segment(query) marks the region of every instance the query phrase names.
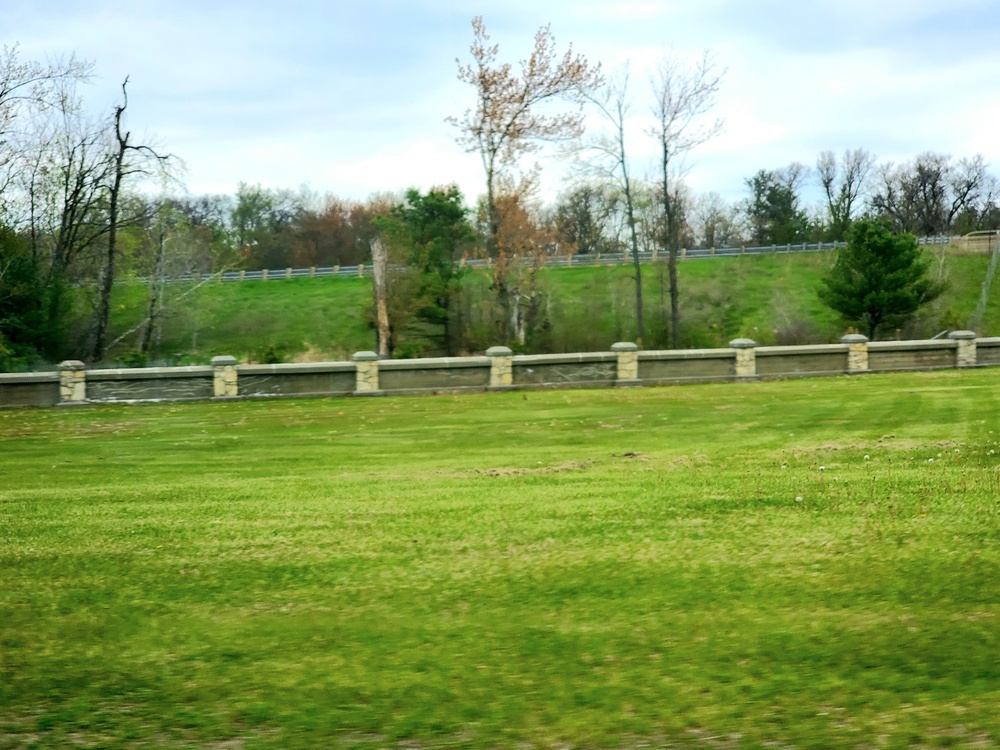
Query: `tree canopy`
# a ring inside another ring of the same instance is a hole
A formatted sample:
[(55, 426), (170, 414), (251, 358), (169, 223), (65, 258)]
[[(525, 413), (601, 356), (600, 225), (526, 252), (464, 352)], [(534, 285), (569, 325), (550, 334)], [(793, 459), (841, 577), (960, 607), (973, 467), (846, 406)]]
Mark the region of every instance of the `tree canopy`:
[(873, 340), (882, 327), (900, 325), (923, 305), (938, 297), (945, 287), (927, 277), (928, 261), (921, 258), (921, 249), (913, 235), (893, 233), (888, 224), (879, 220), (863, 219), (853, 223), (846, 246), (839, 250), (834, 264), (819, 291), (821, 299), (850, 322), (864, 328), (869, 338)]

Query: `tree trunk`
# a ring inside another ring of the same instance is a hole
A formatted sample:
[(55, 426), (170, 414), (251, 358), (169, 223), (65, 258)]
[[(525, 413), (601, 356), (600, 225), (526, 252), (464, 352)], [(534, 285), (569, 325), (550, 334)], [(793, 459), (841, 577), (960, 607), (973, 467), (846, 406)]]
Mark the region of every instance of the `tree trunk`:
[(118, 219), (118, 205), (124, 173), (124, 157), (129, 147), (128, 142), (130, 133), (122, 134), (121, 129), (122, 116), (127, 106), (126, 80), (122, 87), (124, 100), (123, 104), (115, 108), (114, 126), (117, 150), (114, 156), (114, 171), (111, 185), (108, 192), (109, 203), (108, 214), (108, 235), (106, 256), (95, 323), (94, 342), (91, 361), (98, 362), (104, 358), (106, 337), (110, 314), (110, 299), (113, 288), (115, 266)]
[(387, 303), (387, 285), (388, 261), (386, 249), (380, 239), (376, 237), (371, 242), (371, 248), (373, 263), (373, 275), (377, 338), (377, 352), (380, 359), (387, 359), (391, 354), (391, 331)]
[(121, 174), (120, 161), (116, 168), (116, 179), (111, 191), (109, 207), (109, 225), (108, 240), (96, 314), (94, 334), (94, 344), (91, 358), (93, 362), (99, 362), (104, 358), (105, 350), (105, 339), (109, 323), (110, 311), (110, 299), (113, 288), (115, 265), (118, 212), (117, 205)]
[(522, 314), (520, 296), (517, 294), (511, 294), (510, 317), (510, 323), (513, 334), (517, 341), (523, 346), (525, 342), (524, 320)]
[(668, 270), (671, 312), (671, 348), (676, 349), (678, 345), (679, 309), (679, 294), (677, 276), (677, 261), (678, 251), (674, 243), (671, 243), (668, 255)]
[(144, 354), (148, 354), (152, 347), (152, 341), (162, 307), (162, 301), (164, 289), (163, 271), (164, 259), (164, 232), (161, 226), (159, 234), (155, 267), (150, 283), (150, 297), (147, 315), (147, 320), (139, 350)]

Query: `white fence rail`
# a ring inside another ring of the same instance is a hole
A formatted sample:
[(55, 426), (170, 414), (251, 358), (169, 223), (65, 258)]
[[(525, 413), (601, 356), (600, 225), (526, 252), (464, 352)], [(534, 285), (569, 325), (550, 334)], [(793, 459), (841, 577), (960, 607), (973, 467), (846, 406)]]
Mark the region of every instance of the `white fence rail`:
[[(371, 265), (362, 264), (346, 266), (319, 266), (315, 267), (228, 271), (212, 274), (189, 273), (166, 279), (166, 283), (185, 283), (198, 282), (212, 276), (223, 282), (262, 281), (309, 277), (348, 276), (371, 276)], [(845, 246), (845, 242), (829, 242), (758, 246), (741, 246), (718, 248), (684, 248), (681, 252), (680, 259), (727, 257), (743, 255), (773, 254), (827, 251)], [(621, 265), (632, 262), (632, 253), (609, 253), (605, 254), (577, 254), (570, 256), (552, 256), (546, 259), (545, 265), (552, 268)], [(947, 245), (953, 238), (949, 236), (919, 237), (918, 242), (923, 245)], [(639, 251), (640, 262), (650, 262), (667, 258), (664, 252)], [(476, 268), (490, 267), (492, 263), (489, 259), (478, 258), (461, 261), (459, 265)], [(145, 283), (148, 279), (139, 277), (133, 280)]]

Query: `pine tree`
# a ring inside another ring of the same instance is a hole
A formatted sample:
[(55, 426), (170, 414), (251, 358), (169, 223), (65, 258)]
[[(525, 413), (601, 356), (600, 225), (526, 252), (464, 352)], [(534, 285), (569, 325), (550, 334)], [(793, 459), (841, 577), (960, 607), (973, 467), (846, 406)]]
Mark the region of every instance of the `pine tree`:
[(847, 245), (839, 250), (833, 267), (824, 279), (819, 294), (824, 303), (839, 313), (848, 321), (866, 329), (869, 338), (874, 339), (879, 329), (887, 325), (894, 327), (900, 325), (923, 305), (937, 298), (944, 290), (944, 285), (926, 278), (929, 261), (922, 259), (920, 248), (913, 235), (893, 233), (885, 222), (866, 219), (855, 222), (850, 231)]

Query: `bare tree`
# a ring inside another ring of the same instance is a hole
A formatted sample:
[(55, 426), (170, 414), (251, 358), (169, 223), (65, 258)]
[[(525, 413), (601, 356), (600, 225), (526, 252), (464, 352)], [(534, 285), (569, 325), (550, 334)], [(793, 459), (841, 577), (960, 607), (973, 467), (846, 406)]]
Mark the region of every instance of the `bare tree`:
[(740, 219), (740, 212), (735, 206), (727, 204), (718, 193), (712, 192), (698, 196), (693, 200), (691, 214), (693, 229), (698, 243), (702, 246), (708, 248), (733, 246), (739, 243), (742, 238), (743, 229)]
[(558, 250), (568, 255), (579, 253), (593, 255), (608, 251), (617, 245), (614, 225), (619, 207), (619, 195), (613, 186), (605, 183), (584, 182), (576, 185), (559, 197), (553, 209), (553, 216), (558, 232)]
[(18, 137), (21, 124), (34, 113), (60, 105), (62, 84), (84, 80), (90, 76), (92, 64), (71, 56), (68, 60), (57, 60), (46, 64), (20, 60), (17, 45), (9, 46), (4, 45), (0, 50), (0, 208), (3, 208), (2, 199), (6, 189), (19, 170), (10, 168), (20, 155), (20, 151), (24, 145), (24, 139)]
[(75, 97), (67, 96), (57, 112), (39, 130), (31, 151), (22, 152), (19, 161), (22, 198), (28, 210), (22, 227), (28, 236), (35, 259), (45, 274), (46, 302), (48, 320), (55, 323), (62, 315), (64, 304), (64, 288), (69, 279), (71, 268), (79, 265), (82, 259), (89, 259), (107, 233), (108, 227), (104, 213), (105, 184), (111, 168), (103, 124), (83, 118)]
[(826, 198), (831, 239), (843, 240), (863, 196), (868, 177), (875, 163), (875, 156), (863, 149), (846, 149), (839, 162), (832, 151), (823, 151), (819, 156), (817, 162), (817, 173)]
[(683, 175), (688, 171), (684, 160), (692, 150), (718, 134), (723, 126), (721, 120), (705, 121), (706, 117), (713, 107), (724, 71), (719, 70), (710, 54), (705, 52), (699, 60), (689, 66), (670, 54), (663, 59), (656, 74), (651, 79), (654, 96), (653, 114), (656, 122), (648, 133), (658, 142), (660, 157), (660, 183), (664, 234), (663, 243), (668, 254), (668, 268), (671, 309), (671, 346), (676, 348), (678, 344), (679, 310), (679, 293), (677, 281), (677, 260), (679, 252), (684, 210), (681, 188)]
[(950, 195), (947, 217), (948, 228), (951, 229), (960, 213), (966, 210), (976, 211), (985, 194), (989, 195), (993, 186), (991, 182), (992, 176), (988, 174), (985, 161), (982, 155), (978, 154), (971, 158), (963, 158), (951, 167), (948, 176), (948, 184)]
[(892, 221), (898, 229), (923, 235), (943, 234), (951, 230), (957, 217), (965, 211), (976, 211), (989, 190), (989, 177), (983, 157), (979, 155), (953, 163), (951, 157), (931, 152), (916, 156), (913, 162), (900, 165), (886, 164), (879, 170), (877, 184), (871, 199), (872, 209)]
[(487, 249), (491, 255), (496, 255), (500, 218), (497, 206), (499, 177), (511, 172), (520, 157), (537, 149), (540, 142), (562, 140), (576, 137), (582, 129), (582, 115), (580, 111), (545, 114), (538, 111), (540, 105), (560, 97), (579, 104), (584, 92), (594, 89), (601, 81), (599, 66), (591, 66), (584, 57), (574, 54), (571, 46), (561, 58), (556, 53), (554, 37), (549, 26), (542, 27), (535, 35), (534, 46), (528, 59), (521, 61), (519, 74), (515, 73), (509, 63), (497, 63), (499, 45), (491, 44), (482, 17), (475, 17), (472, 22), (474, 40), (470, 48), (472, 62), (466, 65), (459, 64), (458, 79), (475, 87), (477, 102), (460, 118), (448, 118), (459, 129), (458, 142), (470, 152), (480, 155), (486, 176)]
[[(108, 209), (107, 214), (107, 240), (98, 301), (95, 317), (92, 356), (93, 361), (100, 361), (104, 357), (106, 335), (110, 316), (110, 301), (113, 285), (117, 252), (118, 229), (124, 223), (120, 213), (123, 183), (127, 178), (139, 174), (147, 174), (155, 167), (162, 171), (171, 158), (169, 155), (160, 155), (149, 145), (136, 145), (130, 142), (131, 131), (123, 131), (122, 118), (128, 106), (127, 76), (122, 84), (122, 103), (116, 106), (113, 117), (114, 141), (109, 178), (106, 188)], [(130, 216), (124, 221), (135, 222), (139, 216)]]
[(621, 72), (614, 76), (598, 92), (587, 95), (588, 100), (594, 104), (609, 129), (590, 142), (589, 148), (597, 157), (596, 161), (590, 163), (594, 169), (613, 180), (620, 192), (623, 203), (629, 245), (632, 255), (634, 272), (637, 336), (640, 346), (645, 336), (643, 295), (642, 290), (642, 271), (639, 254), (639, 245), (632, 174), (626, 149), (625, 126), (630, 107), (628, 96), (629, 71), (627, 65)]

